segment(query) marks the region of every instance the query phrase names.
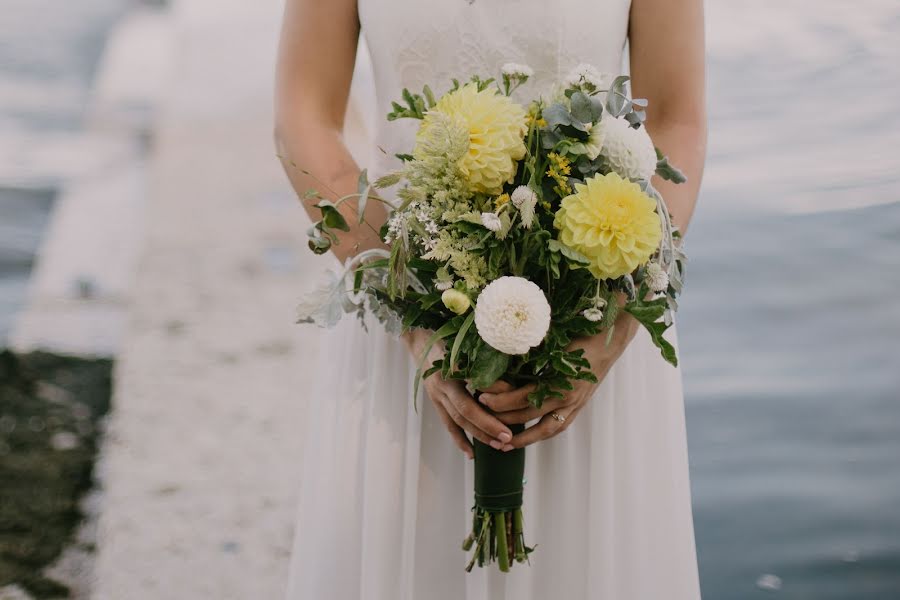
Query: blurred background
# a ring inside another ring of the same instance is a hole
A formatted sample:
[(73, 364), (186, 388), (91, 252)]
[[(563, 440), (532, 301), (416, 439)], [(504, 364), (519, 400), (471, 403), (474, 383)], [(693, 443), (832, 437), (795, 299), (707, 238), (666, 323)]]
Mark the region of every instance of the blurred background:
[[(320, 333), (291, 326), (294, 301), (322, 266), (304, 248), (305, 219), (279, 171), (271, 142), (271, 77), (280, 6), (277, 1), (0, 0), (0, 343), (0, 438), (0, 598), (278, 598), (282, 592), (291, 540), (295, 476), (302, 441), (294, 438), (304, 407), (302, 365)], [(900, 74), (900, 5), (895, 1), (718, 0), (708, 4), (710, 154), (700, 206), (687, 239), (691, 262), (679, 325), (685, 379), (696, 530), (704, 597), (715, 599), (900, 599), (900, 305), (900, 153)], [(362, 46), (347, 129), (358, 150), (371, 121), (369, 66)]]

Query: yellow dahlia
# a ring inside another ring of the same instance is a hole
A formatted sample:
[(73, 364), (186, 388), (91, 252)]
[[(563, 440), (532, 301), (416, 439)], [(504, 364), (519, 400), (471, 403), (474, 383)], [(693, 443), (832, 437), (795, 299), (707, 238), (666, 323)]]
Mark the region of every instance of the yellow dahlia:
[(633, 272), (637, 267), (646, 263), (657, 249), (661, 239), (661, 223), (656, 210), (656, 202), (641, 190), (639, 185), (624, 179), (614, 172), (607, 175), (597, 175), (586, 180), (586, 184), (575, 184), (575, 193), (564, 198), (555, 216), (554, 226), (559, 230), (559, 241), (590, 259), (589, 271), (599, 279), (616, 278)]
[(472, 193), (499, 194), (505, 182), (512, 182), (517, 168), (517, 162), (523, 158), (526, 152), (524, 137), (527, 130), (525, 109), (491, 87), (479, 92), (476, 84), (470, 83), (443, 96), (427, 114), (417, 135), (417, 141), (425, 139), (434, 119), (433, 113), (441, 113), (448, 116), (469, 132), (469, 150), (459, 161), (459, 168), (468, 180)]

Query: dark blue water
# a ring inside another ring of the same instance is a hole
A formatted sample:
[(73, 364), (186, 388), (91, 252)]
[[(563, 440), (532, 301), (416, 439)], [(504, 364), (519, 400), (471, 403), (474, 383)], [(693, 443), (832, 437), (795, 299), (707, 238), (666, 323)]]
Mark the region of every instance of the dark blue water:
[(691, 262), (679, 326), (685, 378), (696, 530), (704, 595), (709, 599), (891, 600), (900, 598), (900, 189), (900, 118), (895, 108), (900, 95), (900, 2), (875, 0), (862, 3), (785, 1), (777, 4), (726, 0), (709, 4), (711, 140), (707, 183), (687, 239)]
[(701, 213), (690, 234), (693, 260), (680, 328), (686, 386), (696, 528), (704, 590), (709, 598), (761, 598), (768, 594), (754, 585), (762, 574), (774, 574), (783, 580), (779, 597), (827, 599), (900, 599), (900, 306), (896, 294), (900, 287), (900, 204), (885, 206), (804, 216), (712, 216)]

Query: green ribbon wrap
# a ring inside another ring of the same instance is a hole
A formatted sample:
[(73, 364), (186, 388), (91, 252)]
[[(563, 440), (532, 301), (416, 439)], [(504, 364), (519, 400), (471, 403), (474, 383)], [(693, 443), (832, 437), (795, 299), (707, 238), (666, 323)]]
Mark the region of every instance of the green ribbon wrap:
[[(524, 522), (522, 511), (524, 484), (525, 454), (524, 447), (506, 452), (501, 451), (475, 440), (474, 444), (475, 500), (473, 515), (472, 531), (463, 542), (463, 551), (474, 551), (465, 570), (470, 571), (476, 563), (480, 567), (496, 562), (500, 571), (507, 572), (514, 562), (527, 562), (529, 553), (534, 549), (525, 545), (523, 528)], [(515, 436), (525, 430), (524, 425), (513, 425), (509, 428)]]
[[(475, 506), (489, 512), (501, 512), (512, 511), (522, 507), (523, 494), (524, 488), (525, 448), (518, 448), (505, 453), (475, 439), (474, 444), (474, 472)], [(524, 425), (511, 425), (510, 430), (516, 435), (524, 430)]]

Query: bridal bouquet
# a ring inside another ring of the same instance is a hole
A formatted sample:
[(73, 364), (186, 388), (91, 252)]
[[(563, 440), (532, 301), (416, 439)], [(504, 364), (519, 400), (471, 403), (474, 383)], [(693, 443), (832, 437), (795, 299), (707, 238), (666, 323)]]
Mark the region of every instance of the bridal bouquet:
[[(626, 77), (607, 78), (588, 65), (580, 65), (550, 94), (522, 106), (510, 95), (532, 75), (527, 65), (503, 65), (500, 80), (472, 77), (437, 97), (427, 85), (419, 94), (405, 89), (387, 118), (420, 120), (412, 153), (399, 155), (403, 167), (371, 183), (363, 171), (357, 193), (331, 201), (312, 190), (308, 194), (322, 214), (309, 231), (309, 247), (322, 254), (339, 241), (334, 231), (351, 229), (338, 207), (351, 201), (361, 220), (368, 201), (387, 203), (391, 215), (380, 231), (387, 248), (364, 251), (349, 259), (343, 271), (301, 301), (300, 321), (332, 327), (345, 312), (372, 313), (392, 332), (421, 328), (432, 332), (419, 364), (416, 383), (438, 371), (443, 378), (464, 380), (474, 394), (501, 379), (516, 386), (535, 384), (527, 400), (536, 406), (571, 389), (573, 380), (597, 381), (581, 350), (568, 350), (574, 338), (612, 332), (621, 310), (630, 314), (645, 327), (665, 360), (676, 365), (676, 351), (663, 335), (671, 323), (681, 285), (685, 256), (662, 199), (649, 182), (654, 175), (680, 183), (685, 179), (654, 146), (644, 127), (646, 101), (629, 98)], [(473, 553), (466, 570), (496, 561), (501, 571), (526, 560), (532, 549), (525, 545), (522, 512), (524, 448), (503, 453), (475, 440), (475, 500), (472, 530), (462, 546)], [(445, 339), (443, 359), (425, 365), (431, 346)], [(394, 188), (395, 202), (382, 200), (372, 189)]]

